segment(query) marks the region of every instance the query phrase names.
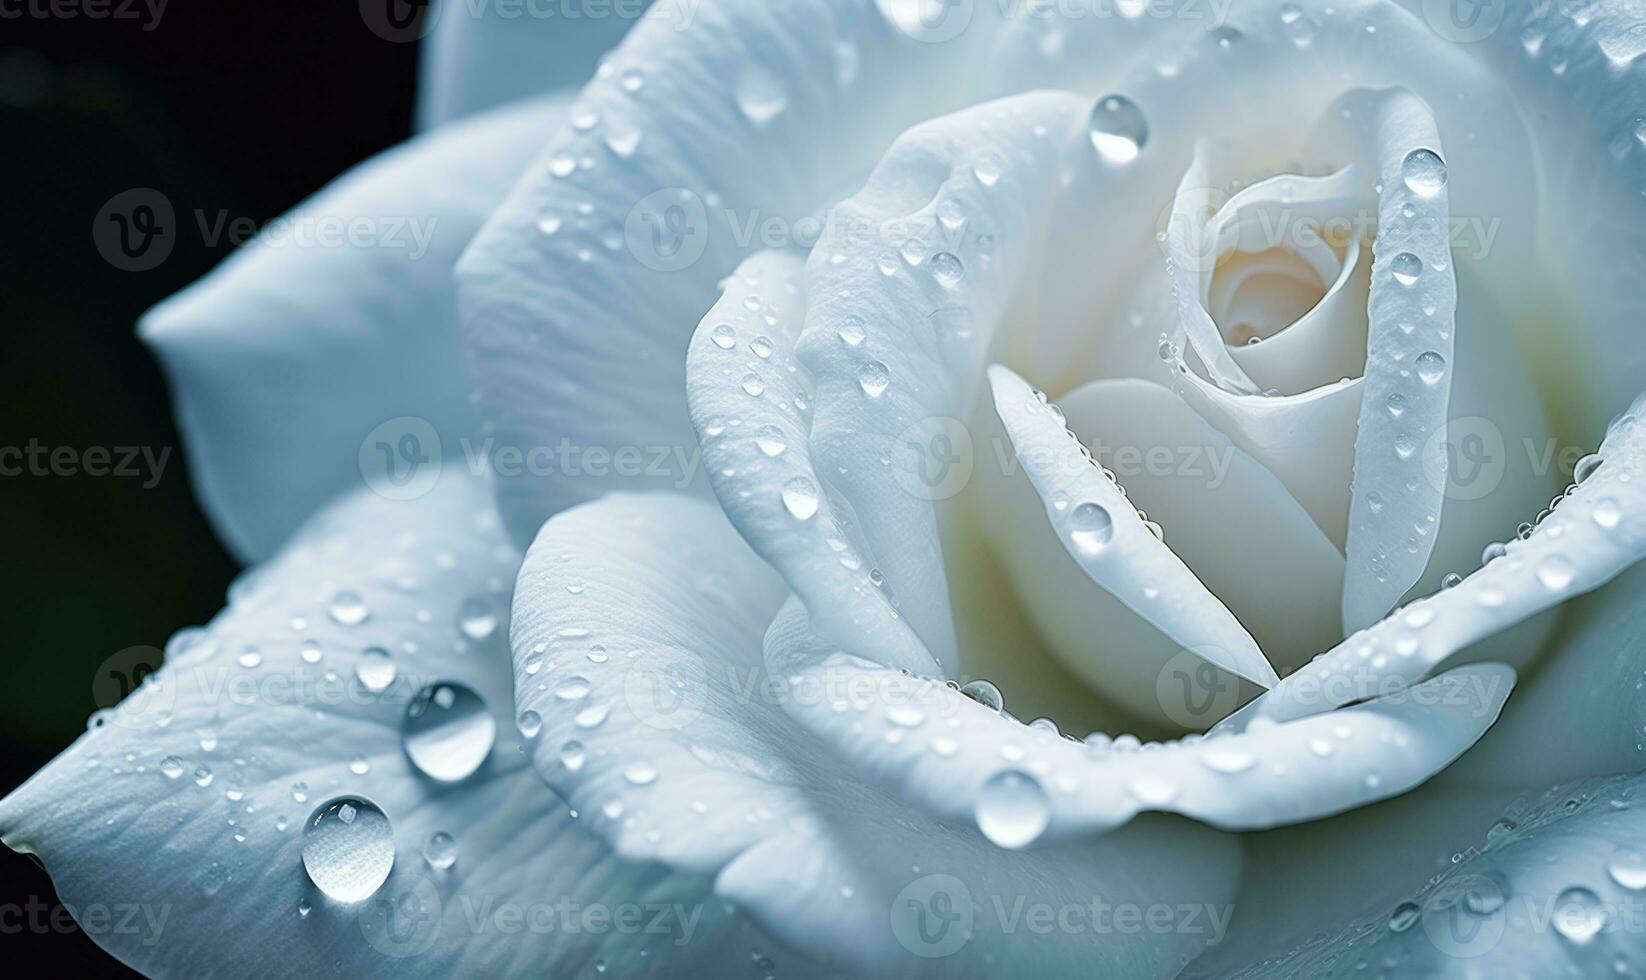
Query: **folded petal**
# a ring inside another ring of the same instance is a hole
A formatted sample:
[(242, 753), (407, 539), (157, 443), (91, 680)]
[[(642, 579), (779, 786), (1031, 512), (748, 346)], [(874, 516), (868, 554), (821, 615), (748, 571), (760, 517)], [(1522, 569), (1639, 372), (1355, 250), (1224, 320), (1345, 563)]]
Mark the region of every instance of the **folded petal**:
[(1068, 553), (1093, 582), (1162, 631), (1181, 647), (1237, 677), (1270, 687), (1279, 679), (1250, 635), (1229, 611), (1149, 528), (1121, 489), (1091, 460), (1065, 426), (1064, 419), (1016, 375), (998, 365), (989, 370), (996, 406), (1017, 453)]
[(457, 256), (527, 162), (535, 146), (565, 115), (560, 103), (546, 99), (499, 111), (435, 135), (420, 137), (357, 168), (266, 229), (201, 281), (147, 313), (140, 327), (170, 379), (197, 492), (219, 533), (236, 556), (250, 562), (268, 557), (301, 522), (335, 494), (364, 481), (398, 495), (416, 496), (438, 475), (442, 453), (461, 459), (460, 442), (477, 427), (458, 339), (452, 269)]
[[(722, 509), (750, 546), (778, 570), (827, 634), (888, 664), (926, 673), (938, 672), (938, 665), (899, 612), (882, 571), (869, 559), (875, 552), (854, 522), (838, 513), (830, 482), (814, 465), (810, 443), (813, 388), (808, 372), (793, 358), (806, 300), (803, 257), (794, 252), (764, 252), (748, 259), (726, 283), (724, 293), (699, 326), (687, 355), (687, 394), (693, 422), (703, 447), (703, 464)], [(853, 346), (864, 339), (853, 330), (844, 331), (839, 342)]]
[(1449, 589), (1409, 605), (1399, 613), (1355, 635), (1294, 674), (1224, 724), (1231, 729), (1247, 728), (1253, 719), (1288, 720), (1314, 714), (1348, 702), (1397, 690), (1432, 671), (1454, 654), (1572, 598), (1607, 584), (1646, 555), (1646, 480), (1646, 426), (1638, 421), (1646, 402), (1643, 398), (1613, 423), (1599, 449), (1598, 464), (1525, 539), (1510, 542), (1505, 553)]
[[(808, 730), (879, 782), (951, 820), (971, 819), (1001, 847), (1024, 847), (1116, 828), (1146, 810), (1180, 813), (1225, 829), (1258, 829), (1315, 819), (1404, 792), (1451, 764), (1491, 726), (1513, 686), (1514, 671), (1500, 665), (1472, 665), (1431, 680), (1426, 688), (1283, 725), (1258, 726), (1238, 736), (1196, 738), (1129, 749), (1103, 741), (1084, 745), (1043, 727), (1026, 725), (937, 681), (913, 677), (846, 655), (811, 634), (799, 605), (790, 603), (768, 632), (766, 656), (770, 671), (796, 689), (826, 692), (825, 698), (792, 700), (787, 709)], [(1162, 696), (1176, 692), (1169, 685), (1180, 677), (1163, 670)]]
[[(9, 847), (39, 856), (68, 907), (84, 910), (132, 908), (144, 928), (86, 930), (122, 961), (151, 976), (369, 974), (389, 970), (411, 976), (607, 973), (613, 976), (674, 975), (756, 950), (801, 971), (740, 915), (707, 898), (708, 881), (620, 858), (590, 835), (538, 779), (518, 750), (505, 642), (510, 582), (519, 556), (504, 540), (484, 482), (448, 477), (420, 501), (393, 501), (362, 492), (322, 512), (279, 556), (238, 585), (231, 606), (203, 630), (184, 631), (170, 645), (166, 665), (59, 758), (0, 803), (0, 836)], [(585, 910), (616, 917), (624, 908), (661, 910), (662, 932), (579, 930)], [(333, 848), (307, 826), (346, 800), (355, 818)], [(453, 712), (433, 726), (416, 724), (430, 712)]]
[[(1083, 909), (1095, 901), (1139, 905), (1222, 904), (1238, 870), (1235, 841), (1201, 827), (1145, 828), (1110, 839), (1073, 842), (1033, 854), (1005, 855), (970, 823), (927, 812), (868, 783), (852, 759), (838, 757), (789, 717), (791, 704), (825, 704), (830, 690), (792, 684), (793, 676), (765, 672), (758, 631), (781, 593), (780, 581), (740, 540), (711, 504), (678, 495), (613, 495), (551, 518), (529, 553), (518, 587), (513, 641), (520, 707), (541, 717), (543, 728), (530, 753), (539, 772), (620, 854), (698, 873), (717, 871), (716, 890), (796, 949), (856, 975), (988, 976), (1008, 962), (1050, 976), (1083, 976), (1095, 955), (1147, 974), (1168, 971), (1215, 937), (1203, 926), (1166, 936), (1123, 935), (1099, 925), (1049, 936), (1020, 928), (1010, 909), (1025, 903)], [(1159, 868), (1173, 856), (1191, 855), (1174, 872)]]

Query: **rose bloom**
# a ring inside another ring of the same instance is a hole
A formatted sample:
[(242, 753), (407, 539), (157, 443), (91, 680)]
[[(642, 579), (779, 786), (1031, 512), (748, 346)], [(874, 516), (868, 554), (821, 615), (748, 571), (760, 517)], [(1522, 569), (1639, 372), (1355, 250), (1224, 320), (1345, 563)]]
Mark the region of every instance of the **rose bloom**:
[[(201, 500), (249, 569), (214, 622), (176, 635), (161, 669), (0, 807), (4, 842), (39, 857), (93, 939), (146, 974), (502, 976), (1592, 976), (1646, 965), (1646, 818), (1634, 807), (1643, 750), (1640, 559), (1646, 551), (1646, 347), (1636, 339), (1646, 271), (1646, 13), (1635, 3), (832, 0), (660, 0), (645, 16), (434, 7), (424, 50), (420, 136), (338, 180), (300, 210), (381, 228), (381, 239), (330, 248), (257, 240), (141, 325), (171, 376)], [(395, 248), (391, 225), (433, 227), (426, 249)], [(635, 17), (583, 86), (577, 70)]]

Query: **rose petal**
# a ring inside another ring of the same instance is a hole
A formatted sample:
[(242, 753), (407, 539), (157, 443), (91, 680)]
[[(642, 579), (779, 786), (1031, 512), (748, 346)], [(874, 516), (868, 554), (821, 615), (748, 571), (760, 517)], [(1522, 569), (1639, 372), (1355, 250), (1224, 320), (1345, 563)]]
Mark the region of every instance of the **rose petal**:
[[(476, 424), (457, 340), (455, 289), (449, 277), (457, 255), (524, 166), (535, 144), (565, 116), (562, 105), (551, 100), (505, 109), (394, 149), (343, 177), (267, 230), (287, 236), (253, 240), (205, 278), (147, 313), (140, 328), (169, 375), (197, 492), (222, 538), (239, 557), (250, 562), (269, 556), (296, 527), (335, 493), (385, 475), (378, 442), (409, 458), (391, 457), (397, 473), (420, 457), (437, 473), (442, 450), (456, 459)], [(320, 235), (335, 227), (365, 230), (374, 236), (370, 247), (326, 247)]]
[(957, 820), (985, 813), (991, 781), (1015, 771), (1036, 785), (1046, 841), (1114, 829), (1147, 809), (1179, 813), (1227, 829), (1258, 829), (1318, 818), (1402, 793), (1443, 769), (1473, 744), (1494, 722), (1515, 681), (1512, 669), (1491, 663), (1460, 668), (1399, 696), (1234, 736), (1159, 744), (1150, 749), (1092, 748), (1016, 720), (981, 705), (940, 682), (908, 676), (844, 654), (810, 633), (803, 610), (791, 601), (775, 621), (766, 640), (768, 669), (797, 689), (831, 692), (825, 699), (796, 699), (786, 707), (807, 729), (876, 780), (945, 817)]
[(1641, 399), (1611, 427), (1599, 451), (1606, 463), (1564, 499), (1527, 539), (1509, 544), (1508, 553), (1468, 577), (1460, 585), (1409, 605), (1399, 614), (1353, 636), (1290, 677), (1225, 723), (1230, 730), (1240, 730), (1257, 717), (1280, 721), (1308, 716), (1363, 697), (1389, 692), (1422, 677), (1456, 653), (1560, 603), (1608, 583), (1646, 555), (1646, 479), (1646, 427), (1636, 421), (1646, 403)]
[[(705, 880), (622, 859), (584, 831), (518, 754), (506, 650), (508, 587), (519, 556), (502, 538), (486, 484), (448, 477), (420, 501), (398, 503), (361, 492), (321, 512), (274, 560), (240, 585), (230, 606), (201, 633), (180, 635), (163, 669), (53, 763), (0, 803), (0, 834), (8, 846), (40, 857), (64, 902), (83, 916), (130, 908), (135, 928), (102, 928), (82, 917), (87, 933), (125, 963), (150, 975), (375, 973), (440, 976), (607, 970), (614, 976), (671, 976), (758, 951), (786, 960), (745, 918), (708, 899)], [(304, 873), (304, 824), (321, 805), (342, 795), (363, 798), (381, 807), (393, 827), (393, 876), (368, 900), (350, 905), (330, 899)], [(401, 722), (415, 690), (436, 680), (465, 684), (484, 698), (498, 741), (474, 776), (453, 785), (421, 775), (402, 746)], [(663, 932), (561, 929), (562, 901), (574, 909), (666, 909)], [(374, 695), (357, 677), (379, 645), (398, 671), (390, 687)], [(456, 863), (438, 870), (423, 855), (435, 832), (455, 838)], [(554, 922), (553, 931), (510, 929), (512, 920)]]

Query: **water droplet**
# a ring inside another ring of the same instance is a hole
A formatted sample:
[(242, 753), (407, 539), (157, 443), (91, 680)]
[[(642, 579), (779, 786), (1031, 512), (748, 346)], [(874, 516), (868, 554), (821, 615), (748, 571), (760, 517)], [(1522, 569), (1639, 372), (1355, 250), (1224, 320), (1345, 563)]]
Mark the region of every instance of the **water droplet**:
[(775, 425), (765, 425), (756, 434), (756, 445), (763, 454), (769, 457), (775, 457), (781, 455), (787, 448), (786, 437), (780, 428)]
[(992, 187), (998, 182), (1003, 172), (1004, 164), (1001, 158), (991, 151), (985, 151), (974, 160), (973, 167), (973, 173), (980, 184), (985, 187)]
[(253, 669), (261, 665), (262, 659), (260, 652), (255, 647), (247, 646), (236, 660), (241, 667), (248, 669)]
[(351, 590), (346, 590), (336, 594), (331, 601), (328, 612), (333, 620), (343, 625), (357, 625), (365, 621), (369, 615), (368, 607), (358, 593)]
[(758, 397), (764, 393), (765, 389), (764, 383), (759, 376), (753, 373), (747, 373), (741, 381), (741, 387), (744, 392), (752, 397)]
[(1544, 587), (1554, 591), (1562, 590), (1570, 586), (1576, 575), (1575, 567), (1569, 559), (1561, 555), (1552, 555), (1545, 558), (1539, 563), (1536, 574), (1539, 581)]
[(554, 690), (555, 696), (561, 700), (570, 701), (582, 700), (588, 696), (592, 688), (588, 679), (580, 675), (573, 675), (561, 681)]
[(1605, 458), (1597, 454), (1588, 454), (1578, 461), (1574, 468), (1573, 479), (1576, 484), (1580, 485), (1586, 482), (1603, 464)]
[(185, 766), (182, 759), (174, 755), (165, 757), (160, 764), (160, 771), (169, 779), (179, 779), (185, 770)]
[(950, 252), (939, 252), (930, 259), (929, 267), (934, 277), (939, 284), (951, 287), (960, 282), (964, 275), (964, 266), (960, 259)]
[(561, 747), (559, 756), (562, 764), (569, 772), (576, 772), (580, 770), (586, 758), (586, 753), (582, 742), (571, 740), (564, 743)]
[(1608, 867), (1609, 876), (1620, 886), (1631, 891), (1646, 889), (1646, 861), (1639, 853), (1628, 852), (1618, 855)]
[(960, 688), (960, 693), (982, 705), (994, 711), (1003, 711), (1003, 696), (997, 686), (985, 679), (977, 679), (967, 683)]
[(742, 114), (755, 126), (765, 126), (787, 109), (788, 97), (778, 79), (763, 69), (749, 68), (740, 75), (735, 86), (735, 100)]
[(1405, 286), (1411, 286), (1419, 279), (1423, 270), (1423, 262), (1416, 254), (1409, 252), (1401, 252), (1392, 258), (1390, 269), (1396, 281)]
[(1421, 908), (1416, 903), (1408, 901), (1400, 904), (1392, 911), (1388, 920), (1388, 928), (1394, 933), (1403, 933), (1412, 928), (1418, 921), (1421, 916)]
[(1206, 767), (1216, 772), (1228, 774), (1234, 774), (1249, 770), (1255, 763), (1255, 757), (1250, 753), (1240, 750), (1221, 748), (1211, 748), (1203, 752), (1200, 759)]
[(1048, 826), (1050, 818), (1049, 802), (1044, 790), (1032, 776), (1016, 770), (1004, 770), (991, 777), (983, 786), (976, 802), (974, 814), (979, 830), (998, 846), (1011, 849), (1024, 847), (1036, 840)]
[(474, 641), (484, 641), (494, 634), (499, 624), (497, 612), (489, 599), (480, 595), (464, 600), (458, 611), (458, 626), (461, 633)]
[(790, 479), (783, 486), (781, 496), (784, 506), (793, 517), (799, 520), (808, 520), (815, 515), (820, 506), (817, 488), (809, 478), (796, 476)]
[(436, 870), (446, 870), (454, 866), (457, 856), (456, 840), (448, 833), (441, 831), (431, 835), (424, 847), (422, 856), (429, 866)]
[(1412, 192), (1424, 199), (1434, 198), (1445, 187), (1448, 175), (1445, 163), (1437, 153), (1427, 148), (1417, 148), (1408, 153), (1402, 162), (1402, 177), (1405, 184)]
[(712, 342), (721, 349), (726, 350), (732, 349), (737, 341), (737, 333), (734, 327), (726, 323), (722, 323), (712, 328), (710, 335)]
[(1102, 506), (1093, 502), (1085, 502), (1076, 506), (1069, 515), (1068, 525), (1070, 538), (1078, 550), (1087, 555), (1096, 554), (1113, 538), (1113, 523), (1109, 512)]
[(407, 707), (402, 723), (402, 744), (408, 756), (421, 772), (433, 779), (450, 782), (466, 778), (479, 768), (491, 751), (495, 737), (496, 724), (481, 696), (467, 686), (452, 682), (439, 682), (423, 688)]
[(1557, 897), (1554, 924), (1556, 931), (1566, 939), (1578, 945), (1585, 945), (1605, 927), (1607, 919), (1606, 910), (1595, 893), (1585, 887), (1575, 886), (1565, 890)]
[(301, 859), (312, 882), (331, 899), (347, 903), (359, 902), (373, 895), (388, 877), (394, 862), (393, 834), (389, 819), (378, 806), (366, 799), (355, 797), (342, 797), (323, 804), (312, 813), (305, 825)]
[(1148, 132), (1147, 120), (1137, 105), (1124, 95), (1112, 94), (1099, 99), (1092, 110), (1089, 120), (1090, 139), (1104, 160), (1112, 164), (1125, 164), (1136, 158), (1146, 143)]
[(863, 319), (853, 313), (842, 319), (838, 334), (843, 343), (851, 347), (859, 346), (866, 337), (866, 328)]
[(1609, 498), (1599, 501), (1595, 506), (1592, 516), (1595, 523), (1604, 530), (1614, 530), (1620, 525), (1622, 518), (1622, 511), (1619, 505), (1615, 500)]
[(644, 762), (638, 762), (630, 765), (624, 770), (624, 777), (630, 784), (638, 786), (650, 785), (658, 778), (658, 772), (654, 765)]
[(1417, 357), (1415, 364), (1419, 379), (1425, 384), (1432, 385), (1438, 383), (1444, 376), (1446, 368), (1445, 358), (1439, 353), (1435, 351), (1426, 351)]
[(517, 721), (517, 728), (526, 739), (535, 739), (542, 729), (542, 718), (537, 712), (528, 709), (519, 715)]
[(1177, 788), (1173, 784), (1159, 777), (1145, 776), (1133, 779), (1127, 787), (1132, 796), (1145, 805), (1155, 807), (1164, 806), (1177, 796)]
[(886, 391), (890, 383), (890, 372), (886, 365), (878, 360), (866, 362), (861, 368), (858, 375), (859, 386), (870, 398), (878, 398)]
[(373, 647), (365, 650), (356, 666), (355, 674), (360, 683), (371, 693), (381, 693), (393, 684), (397, 676), (397, 667), (389, 653), (383, 648)]

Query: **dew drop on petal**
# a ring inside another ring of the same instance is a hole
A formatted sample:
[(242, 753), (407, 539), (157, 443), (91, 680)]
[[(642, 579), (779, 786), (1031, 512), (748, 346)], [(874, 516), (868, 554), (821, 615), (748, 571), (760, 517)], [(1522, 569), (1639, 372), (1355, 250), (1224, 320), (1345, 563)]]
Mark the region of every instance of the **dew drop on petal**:
[(1085, 502), (1076, 506), (1069, 515), (1068, 525), (1070, 539), (1079, 551), (1087, 555), (1097, 554), (1113, 537), (1113, 523), (1109, 512), (1102, 506), (1093, 502)]
[(861, 368), (858, 377), (859, 385), (866, 395), (872, 398), (878, 398), (886, 391), (890, 383), (890, 372), (886, 365), (878, 360), (866, 362)]
[(1544, 587), (1554, 591), (1560, 591), (1570, 586), (1575, 578), (1575, 567), (1569, 559), (1561, 555), (1552, 555), (1545, 558), (1539, 563), (1536, 574), (1539, 581)]
[(1446, 165), (1440, 156), (1429, 148), (1417, 148), (1408, 153), (1402, 162), (1402, 180), (1413, 193), (1424, 199), (1433, 198), (1445, 187), (1448, 175)]
[(809, 478), (796, 476), (790, 479), (784, 484), (781, 493), (782, 501), (786, 509), (794, 518), (804, 521), (814, 516), (819, 508), (819, 498), (816, 486)]
[(520, 714), (517, 719), (517, 726), (522, 736), (528, 739), (536, 738), (542, 728), (542, 720), (540, 715), (535, 711), (528, 709)]
[(1595, 893), (1586, 887), (1575, 886), (1566, 889), (1557, 897), (1553, 923), (1556, 930), (1562, 937), (1577, 945), (1586, 945), (1606, 926), (1607, 916), (1605, 907)]
[(960, 688), (960, 693), (982, 705), (994, 711), (1002, 711), (1004, 706), (1003, 696), (997, 686), (985, 679), (977, 679), (967, 683)]
[(735, 346), (737, 339), (736, 329), (731, 325), (724, 322), (712, 328), (710, 335), (711, 340), (719, 349), (728, 350)]
[(391, 656), (384, 648), (372, 647), (364, 651), (356, 666), (355, 676), (369, 692), (380, 693), (392, 685), (397, 676), (397, 667)]
[(759, 68), (749, 68), (740, 75), (735, 86), (735, 99), (739, 109), (750, 122), (757, 126), (765, 126), (781, 114), (788, 107), (788, 97), (780, 82), (768, 72)]
[(1140, 108), (1130, 99), (1123, 95), (1113, 94), (1100, 98), (1094, 106), (1089, 119), (1090, 138), (1101, 157), (1110, 164), (1125, 164), (1135, 159), (1146, 143), (1148, 134), (1147, 120)]
[(305, 825), (302, 848), (302, 861), (311, 881), (330, 899), (347, 903), (359, 902), (374, 894), (391, 873), (395, 857), (392, 829), (388, 818), (376, 804), (360, 797), (341, 797), (323, 804), (312, 813)]
[(357, 625), (365, 621), (369, 615), (368, 607), (358, 593), (351, 590), (345, 590), (336, 594), (332, 599), (327, 612), (333, 620), (343, 625)]
[(1444, 357), (1436, 351), (1426, 351), (1418, 356), (1415, 363), (1419, 379), (1425, 384), (1430, 385), (1438, 383), (1444, 376), (1446, 368), (1446, 362)]
[(1423, 271), (1423, 264), (1421, 259), (1415, 254), (1411, 252), (1401, 252), (1394, 257), (1391, 262), (1391, 273), (1399, 284), (1406, 286), (1410, 286), (1417, 282)]
[(436, 870), (446, 870), (454, 866), (457, 856), (457, 847), (455, 839), (448, 833), (441, 831), (431, 835), (423, 848), (423, 858), (430, 867)]
[(408, 705), (402, 721), (402, 743), (407, 755), (420, 771), (434, 779), (448, 782), (466, 779), (483, 764), (495, 742), (496, 724), (483, 699), (469, 687), (453, 682), (440, 682), (424, 687)]
[(1049, 824), (1050, 816), (1049, 802), (1044, 790), (1035, 778), (1018, 770), (1003, 770), (992, 777), (983, 785), (976, 802), (974, 815), (980, 831), (991, 841), (1002, 848), (1015, 849), (1024, 847), (1039, 838)]

